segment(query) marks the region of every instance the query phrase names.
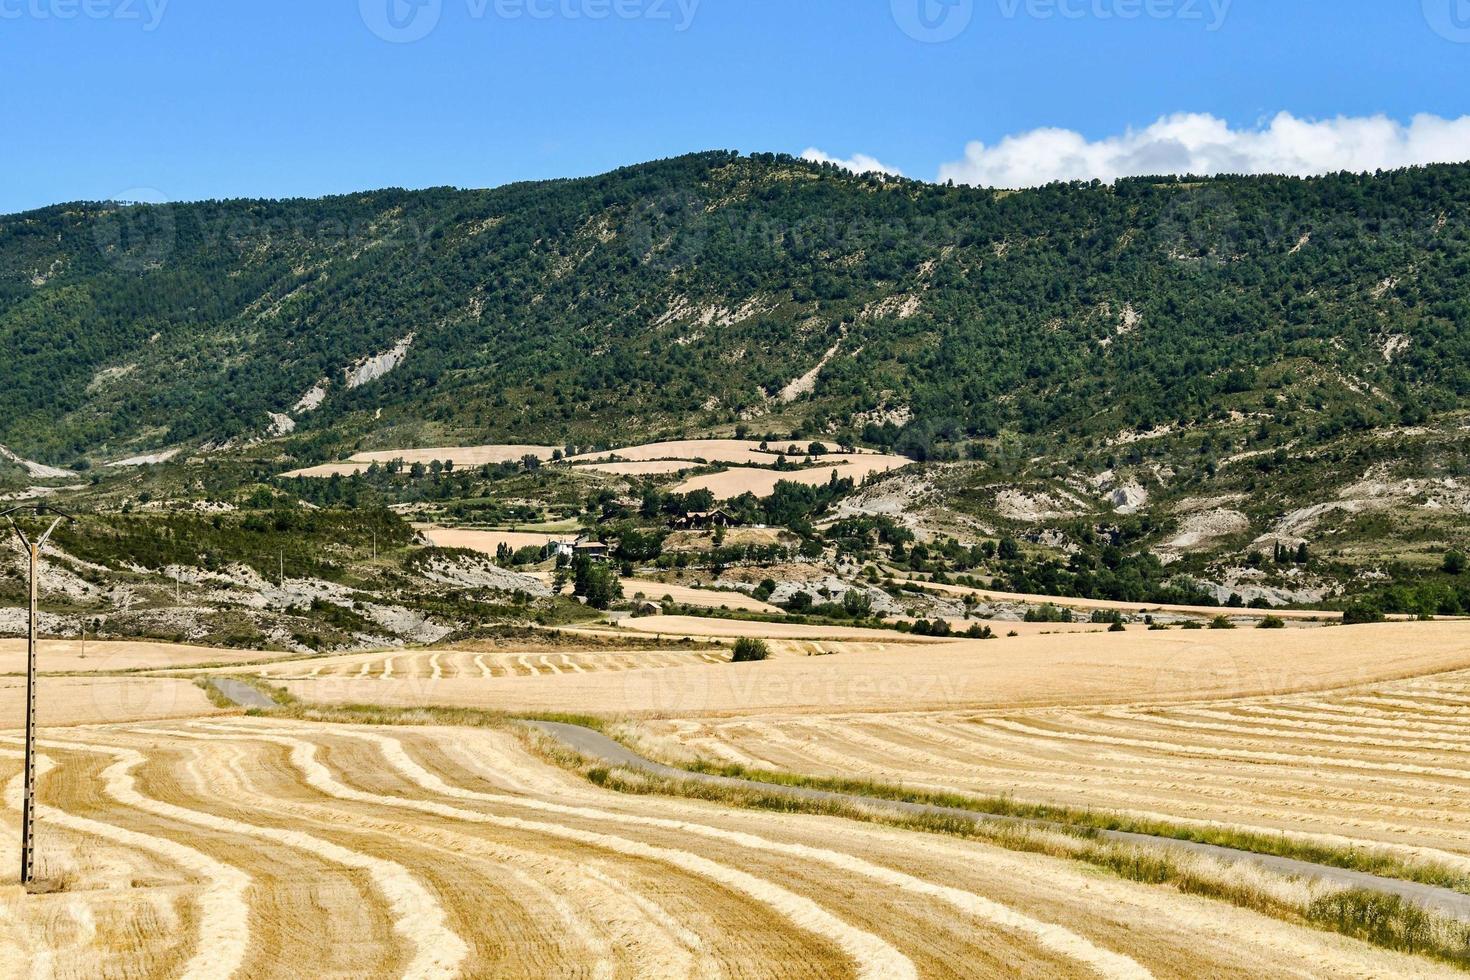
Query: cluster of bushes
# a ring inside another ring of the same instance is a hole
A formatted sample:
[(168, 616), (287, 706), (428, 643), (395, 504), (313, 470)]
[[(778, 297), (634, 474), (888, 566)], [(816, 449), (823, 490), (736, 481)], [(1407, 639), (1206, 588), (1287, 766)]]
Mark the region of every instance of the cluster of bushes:
[(872, 598), (865, 593), (857, 590), (848, 590), (840, 602), (831, 601), (819, 603), (811, 593), (804, 591), (798, 591), (783, 605), (787, 611), (797, 615), (808, 615), (834, 619), (867, 620), (873, 617)]
[(115, 567), (124, 564), (156, 569), (179, 563), (215, 570), (234, 564), (250, 566), (265, 578), (276, 579), (283, 561), (290, 575), (309, 574), (325, 578), (337, 578), (346, 559), (368, 556), (375, 545), (379, 552), (409, 546), (413, 537), (412, 527), (386, 508), (337, 509), (331, 510), (279, 505), (270, 510), (207, 514), (193, 512), (96, 515), (58, 529), (55, 541), (67, 552), (88, 561)]

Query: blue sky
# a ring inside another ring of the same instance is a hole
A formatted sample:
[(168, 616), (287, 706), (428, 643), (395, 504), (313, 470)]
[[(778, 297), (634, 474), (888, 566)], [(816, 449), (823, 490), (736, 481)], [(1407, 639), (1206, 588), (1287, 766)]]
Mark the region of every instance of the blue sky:
[[(1231, 130), (1225, 158), (1234, 160), (1236, 134), (1253, 132), (1284, 111), (1300, 121), (1384, 115), (1404, 123), (1421, 113), (1456, 121), (1470, 113), (1470, 0), (291, 0), (0, 0), (0, 106), (7, 138), (0, 145), (0, 213), (75, 199), (314, 195), (384, 186), (490, 186), (514, 180), (588, 174), (643, 160), (709, 148), (869, 155), (910, 176), (931, 179), (966, 156), (966, 146), (1055, 126), (1073, 133), (1075, 168), (1111, 167), (1138, 147), (1098, 153), (1091, 145), (1177, 113), (1208, 114)], [(1046, 146), (1028, 143), (1023, 154), (998, 164), (981, 153), (973, 168), (947, 171), (979, 180), (1014, 169), (1051, 175)], [(1456, 155), (1467, 134), (1454, 129), (1413, 152)], [(1295, 137), (1310, 142), (1339, 135), (1308, 130)]]

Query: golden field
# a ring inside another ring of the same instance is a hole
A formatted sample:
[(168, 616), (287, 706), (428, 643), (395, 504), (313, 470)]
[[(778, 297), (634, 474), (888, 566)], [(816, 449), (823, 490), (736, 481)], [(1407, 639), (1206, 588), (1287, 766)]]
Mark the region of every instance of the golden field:
[[(1329, 976), (1450, 975), (1446, 968), (1208, 900), (1102, 876), (1074, 863), (983, 844), (825, 817), (751, 812), (708, 803), (617, 795), (546, 764), (507, 732), (419, 727), (385, 729), (229, 718), (221, 720), (123, 725), (54, 733), (44, 739), (41, 873), (68, 884), (58, 895), (24, 896), (16, 886), (0, 888), (0, 963), (65, 976), (707, 977), (1100, 976), (1114, 978), (1215, 975)], [(16, 741), (0, 739), (0, 779), (7, 783), (6, 841), (15, 840)]]
[[(612, 792), (553, 762), (520, 726), (442, 727), (446, 716), (410, 712), (396, 725), (248, 717), (213, 707), (184, 675), (43, 676), (46, 694), (72, 712), (43, 719), (39, 872), (59, 890), (33, 896), (0, 884), (0, 974), (223, 978), (268, 976), (515, 977), (948, 977), (1439, 976), (1451, 968), (1242, 906), (1128, 879), (1049, 852), (832, 816), (748, 810), (720, 802)], [(545, 643), (301, 657), (215, 656), (211, 673), (261, 678), (309, 702), (604, 714), (617, 734), (646, 755), (874, 781), (1290, 835), (1326, 846), (1368, 847), (1470, 871), (1470, 623), (1409, 623), (1303, 630), (1031, 635), (994, 641), (929, 640), (883, 631), (817, 630), (782, 638), (788, 627), (688, 617), (663, 624), (703, 641), (685, 649), (631, 649), (628, 630), (577, 628)], [(6, 789), (0, 866), (16, 864), (19, 738), (0, 729), (0, 781)], [(1310, 899), (1326, 886), (1215, 867), (1243, 887)], [(160, 671), (199, 662), (199, 652), (138, 643), (127, 654)], [(771, 661), (729, 664), (731, 632), (770, 633)], [(117, 684), (170, 685), (173, 695), (129, 699)], [(18, 701), (5, 694), (5, 716), (19, 718)]]
[(824, 643), (828, 657), (782, 656), (760, 664), (671, 666), (650, 670), (510, 677), (495, 685), (473, 676), (438, 679), (338, 677), (288, 681), (283, 685), (301, 699), (334, 703), (374, 703), (398, 707), (447, 706), (653, 717), (735, 716), (772, 713), (827, 714), (1159, 703), (1286, 694), (1326, 690), (1470, 668), (1470, 623), (1412, 623), (1286, 631), (1139, 632), (1021, 637), (990, 641), (937, 641), (884, 631), (776, 625), (683, 617), (649, 617), (628, 623), (667, 637), (754, 635)]

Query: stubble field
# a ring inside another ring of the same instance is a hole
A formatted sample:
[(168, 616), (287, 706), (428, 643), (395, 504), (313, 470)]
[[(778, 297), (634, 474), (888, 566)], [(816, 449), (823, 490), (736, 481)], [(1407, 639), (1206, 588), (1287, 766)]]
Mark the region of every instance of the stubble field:
[[(504, 732), (318, 725), (233, 719), (71, 730), (45, 739), (42, 872), (70, 882), (65, 893), (26, 898), (15, 886), (0, 890), (0, 960), (60, 976), (377, 976), (654, 977), (1179, 976), (1213, 974), (1294, 976), (1437, 975), (1448, 971), (1350, 940), (1159, 888), (1109, 879), (1067, 862), (978, 844), (822, 817), (756, 813), (696, 802), (614, 795), (546, 764)], [(15, 741), (0, 739), (0, 778), (7, 780), (6, 841), (15, 839)]]
[[(1289, 834), (1306, 842), (1371, 848), (1469, 871), (1470, 623), (1422, 623), (1280, 632), (1138, 633), (916, 643), (900, 634), (775, 638), (770, 662), (737, 666), (713, 639), (730, 621), (679, 620), (704, 642), (685, 649), (606, 649), (606, 636), (485, 649), (393, 651), (215, 667), (234, 676), (260, 675), (306, 702), (360, 705), (328, 724), (311, 708), (278, 718), (219, 711), (183, 676), (44, 677), (47, 686), (177, 683), (202, 700), (179, 703), (182, 717), (79, 717), (42, 731), (40, 874), (60, 890), (28, 896), (13, 884), (0, 887), (0, 973), (67, 977), (446, 976), (577, 977), (947, 977), (1440, 976), (1450, 968), (1234, 904), (1120, 877), (1093, 865), (977, 840), (837, 817), (757, 810), (677, 797), (615, 793), (556, 763), (543, 738), (514, 723), (439, 728), (450, 715), (409, 711), (390, 726), (364, 724), (364, 710), (391, 719), (393, 706), (602, 713), (617, 735), (651, 756), (850, 778)], [(7, 789), (0, 863), (14, 865), (19, 796), (19, 735), (0, 729), (0, 781)], [(1213, 867), (1243, 886), (1310, 900), (1326, 886)], [(196, 653), (134, 650), (166, 669)]]

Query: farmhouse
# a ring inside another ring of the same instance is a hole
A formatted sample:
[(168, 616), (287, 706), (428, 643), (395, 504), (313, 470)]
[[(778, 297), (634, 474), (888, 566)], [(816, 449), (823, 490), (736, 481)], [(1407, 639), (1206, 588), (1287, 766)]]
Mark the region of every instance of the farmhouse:
[(574, 553), (596, 560), (604, 560), (608, 558), (610, 550), (608, 545), (593, 539), (584, 539), (578, 541), (574, 549)]

